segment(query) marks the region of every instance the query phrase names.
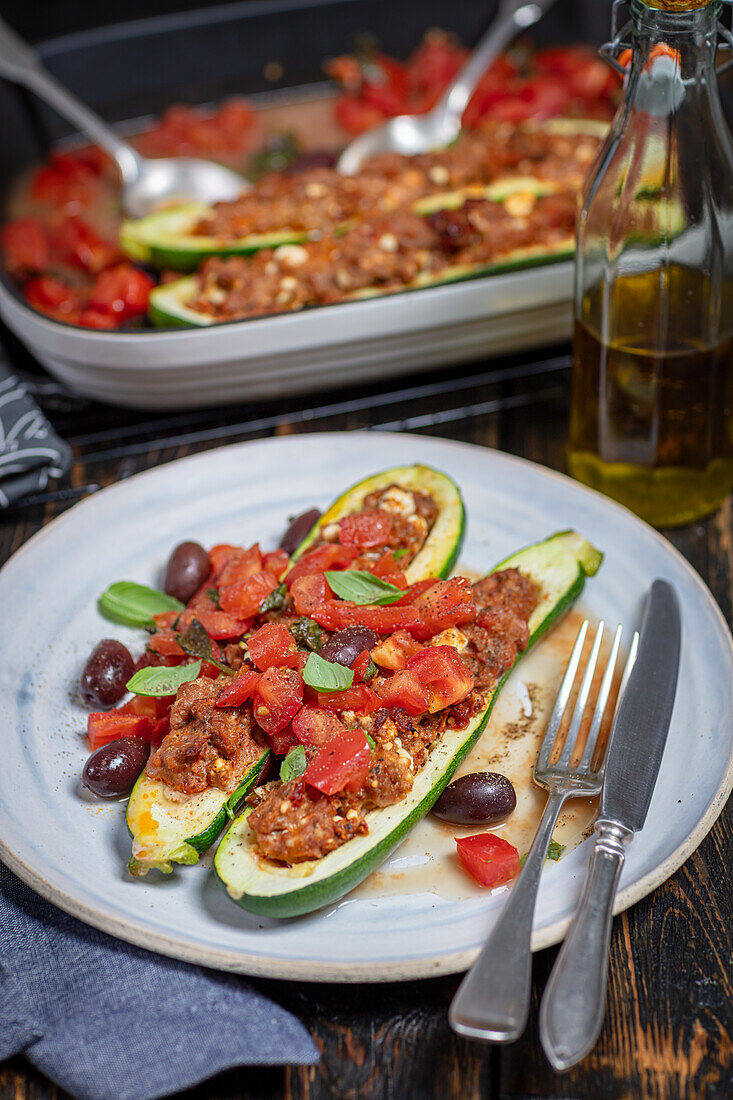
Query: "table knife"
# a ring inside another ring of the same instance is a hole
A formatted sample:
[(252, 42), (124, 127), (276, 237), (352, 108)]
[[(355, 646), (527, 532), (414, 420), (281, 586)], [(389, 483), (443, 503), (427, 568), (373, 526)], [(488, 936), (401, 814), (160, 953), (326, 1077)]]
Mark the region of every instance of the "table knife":
[(545, 990), (540, 1012), (540, 1038), (546, 1055), (556, 1071), (566, 1070), (582, 1059), (594, 1046), (603, 1022), (613, 904), (625, 856), (625, 844), (643, 827), (661, 764), (673, 708), (679, 668), (681, 628), (678, 598), (671, 584), (658, 578), (651, 586), (641, 630), (637, 659), (618, 707), (611, 732), (599, 816), (595, 826), (595, 844), (590, 857), (584, 890), (576, 913)]

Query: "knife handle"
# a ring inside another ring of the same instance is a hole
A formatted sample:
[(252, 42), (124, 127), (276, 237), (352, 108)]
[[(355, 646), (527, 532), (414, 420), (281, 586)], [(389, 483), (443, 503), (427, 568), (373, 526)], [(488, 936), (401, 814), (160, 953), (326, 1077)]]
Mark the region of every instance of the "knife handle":
[(615, 821), (600, 819), (595, 824), (596, 842), (590, 858), (584, 890), (578, 908), (553, 969), (543, 996), (540, 1013), (540, 1038), (547, 1057), (557, 1071), (567, 1070), (581, 1060), (593, 1048), (601, 1029), (605, 1008), (609, 948), (614, 899), (625, 856), (625, 844), (633, 833)]

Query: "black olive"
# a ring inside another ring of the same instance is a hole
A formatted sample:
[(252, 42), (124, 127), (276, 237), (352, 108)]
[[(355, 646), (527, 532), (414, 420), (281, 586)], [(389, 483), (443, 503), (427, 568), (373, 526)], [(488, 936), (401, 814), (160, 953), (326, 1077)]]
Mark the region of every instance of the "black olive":
[(379, 639), (375, 632), (366, 626), (356, 625), (349, 626), (334, 633), (320, 650), (319, 654), (323, 659), (349, 667), (360, 653), (373, 649), (378, 643)]
[(192, 541), (187, 541), (178, 545), (173, 551), (168, 561), (165, 572), (163, 586), (165, 592), (183, 603), (187, 603), (206, 581), (211, 571), (209, 555), (200, 544)]
[(82, 784), (99, 797), (116, 797), (129, 794), (146, 765), (149, 753), (149, 744), (140, 738), (124, 738), (109, 742), (96, 749), (87, 760), (82, 773)]
[(290, 555), (294, 553), (311, 530), (321, 517), (321, 512), (314, 508), (292, 518), (280, 542), (280, 548), (284, 550)]
[(479, 772), (465, 775), (453, 781), (444, 791), (432, 808), (432, 813), (438, 818), (458, 825), (473, 825), (477, 824), (494, 825), (502, 821), (512, 813), (516, 806), (516, 794), (513, 786), (509, 779), (498, 773)]
[(80, 693), (83, 700), (89, 706), (109, 706), (117, 702), (126, 693), (126, 684), (133, 674), (135, 667), (133, 659), (127, 648), (115, 639), (103, 639), (96, 647), (88, 659), (80, 678)]

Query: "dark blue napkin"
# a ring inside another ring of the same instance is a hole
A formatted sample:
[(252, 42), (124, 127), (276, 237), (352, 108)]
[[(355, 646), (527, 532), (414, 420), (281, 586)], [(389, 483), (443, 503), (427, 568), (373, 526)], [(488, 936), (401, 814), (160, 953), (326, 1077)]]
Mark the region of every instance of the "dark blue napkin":
[(24, 385), (12, 371), (0, 347), (0, 509), (45, 489), (50, 478), (58, 478), (68, 471), (71, 462), (71, 449), (55, 432)]
[(294, 1017), (237, 978), (174, 961), (114, 939), (83, 924), (44, 901), (0, 863), (0, 1060), (22, 1052), (39, 1070), (79, 1100), (147, 1100), (183, 1090), (226, 1068), (242, 1065), (314, 1064), (319, 1056), (309, 1033)]

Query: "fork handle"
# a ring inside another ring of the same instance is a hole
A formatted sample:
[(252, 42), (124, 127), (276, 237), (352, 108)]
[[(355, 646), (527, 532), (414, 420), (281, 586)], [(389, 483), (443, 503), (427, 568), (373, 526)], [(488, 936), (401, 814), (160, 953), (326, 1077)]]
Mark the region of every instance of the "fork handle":
[(452, 1028), (461, 1035), (496, 1042), (511, 1042), (520, 1036), (525, 1028), (529, 1011), (531, 984), (531, 938), (536, 895), (553, 831), (563, 804), (575, 792), (562, 788), (555, 788), (551, 792), (533, 842), (522, 870), (483, 950), (463, 981), (450, 1007), (449, 1020)]
[(548, 1059), (557, 1071), (567, 1070), (581, 1060), (593, 1048), (601, 1029), (605, 1008), (609, 948), (614, 902), (619, 878), (625, 859), (625, 844), (633, 834), (619, 823), (600, 818), (595, 825), (596, 841), (590, 858), (584, 890), (577, 911), (553, 969), (543, 997), (540, 1013), (540, 1039)]

